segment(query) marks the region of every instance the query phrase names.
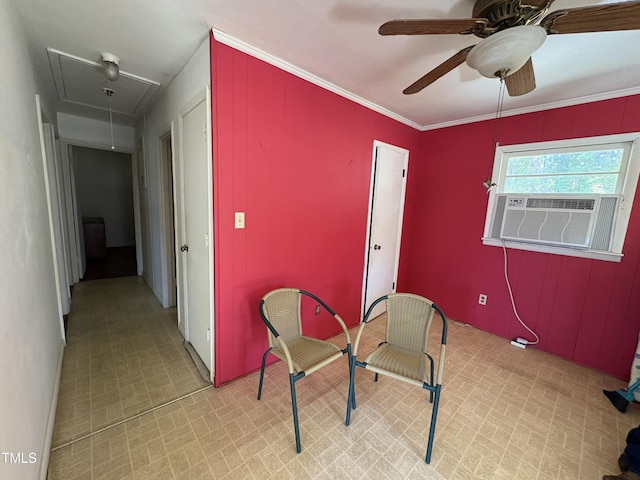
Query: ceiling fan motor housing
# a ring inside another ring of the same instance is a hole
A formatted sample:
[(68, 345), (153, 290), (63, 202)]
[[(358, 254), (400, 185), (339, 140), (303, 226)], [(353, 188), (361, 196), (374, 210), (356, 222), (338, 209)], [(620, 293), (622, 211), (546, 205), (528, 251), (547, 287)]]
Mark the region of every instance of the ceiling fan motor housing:
[(535, 6), (523, 4), (521, 0), (477, 0), (474, 6), (472, 14), (472, 18), (485, 18), (489, 21), (487, 25), (484, 29), (472, 32), (481, 38), (485, 38), (497, 32), (511, 27), (535, 23), (549, 8), (549, 3), (545, 2), (542, 6)]

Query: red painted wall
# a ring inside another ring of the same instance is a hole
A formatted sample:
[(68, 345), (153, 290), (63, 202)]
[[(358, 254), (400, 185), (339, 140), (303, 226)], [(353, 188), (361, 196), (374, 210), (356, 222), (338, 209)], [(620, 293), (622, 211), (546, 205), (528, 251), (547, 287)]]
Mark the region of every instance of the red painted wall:
[[(410, 149), (410, 170), (419, 140), (420, 132), (307, 82), (259, 60), (217, 42), (212, 35), (211, 42), (214, 198), (215, 257), (216, 384), (220, 384), (259, 368), (262, 355), (267, 346), (266, 331), (258, 313), (259, 299), (270, 289), (286, 286), (301, 288), (313, 292), (328, 303), (351, 327), (359, 322), (373, 139)], [(320, 317), (328, 327), (309, 325), (310, 331), (325, 338), (338, 331), (330, 318)], [(234, 229), (235, 211), (246, 212), (246, 229)]]
[[(481, 245), (488, 197), (482, 184), (493, 163), (493, 121), (487, 121), (422, 133), (418, 154), (410, 169), (408, 204), (399, 283), (401, 289), (425, 295), (439, 304), (450, 317), (504, 337), (529, 336), (514, 317), (503, 275), (503, 254), (501, 248)], [(508, 250), (509, 273), (519, 315), (540, 335), (539, 349), (622, 378), (628, 378), (640, 325), (640, 196), (636, 195), (621, 262), (617, 263), (514, 250)], [(499, 123), (498, 140), (503, 145), (640, 131), (640, 96), (630, 96), (617, 99), (511, 117), (503, 117)], [(477, 305), (480, 292), (488, 295), (487, 307)]]

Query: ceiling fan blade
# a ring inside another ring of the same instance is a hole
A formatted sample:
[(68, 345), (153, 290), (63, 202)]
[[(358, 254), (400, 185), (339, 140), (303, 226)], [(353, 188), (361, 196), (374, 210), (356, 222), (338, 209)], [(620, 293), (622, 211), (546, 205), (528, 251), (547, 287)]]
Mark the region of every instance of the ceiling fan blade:
[(555, 11), (545, 17), (540, 24), (550, 34), (582, 33), (604, 31), (631, 30), (640, 29), (640, 1), (631, 1), (629, 2), (585, 7)]
[(436, 80), (460, 65), (465, 61), (468, 53), (474, 46), (470, 46), (458, 52), (441, 64), (419, 79), (402, 92), (407, 95), (417, 93)]
[(532, 91), (536, 88), (535, 78), (531, 56), (525, 65), (514, 73), (506, 77), (505, 78), (505, 84), (509, 95), (513, 97), (523, 95)]
[(489, 21), (483, 18), (468, 18), (466, 19), (436, 19), (414, 20), (394, 20), (387, 22), (380, 26), (378, 31), (380, 35), (417, 35), (440, 34), (450, 34), (471, 33), (477, 30), (482, 31)]

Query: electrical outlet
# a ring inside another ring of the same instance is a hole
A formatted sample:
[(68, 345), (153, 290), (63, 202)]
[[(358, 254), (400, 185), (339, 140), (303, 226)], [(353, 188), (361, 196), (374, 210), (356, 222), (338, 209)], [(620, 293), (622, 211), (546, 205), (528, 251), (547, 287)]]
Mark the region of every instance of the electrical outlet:
[(486, 294), (480, 294), (478, 299), (478, 303), (481, 305), (486, 305), (487, 301), (487, 297), (488, 298)]

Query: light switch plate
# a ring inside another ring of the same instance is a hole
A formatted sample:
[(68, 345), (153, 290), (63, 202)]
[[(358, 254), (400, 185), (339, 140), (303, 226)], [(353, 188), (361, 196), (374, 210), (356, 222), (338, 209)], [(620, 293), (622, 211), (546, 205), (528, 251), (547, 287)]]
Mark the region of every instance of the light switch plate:
[(235, 228), (238, 229), (244, 229), (245, 227), (245, 213), (243, 212), (235, 212)]

